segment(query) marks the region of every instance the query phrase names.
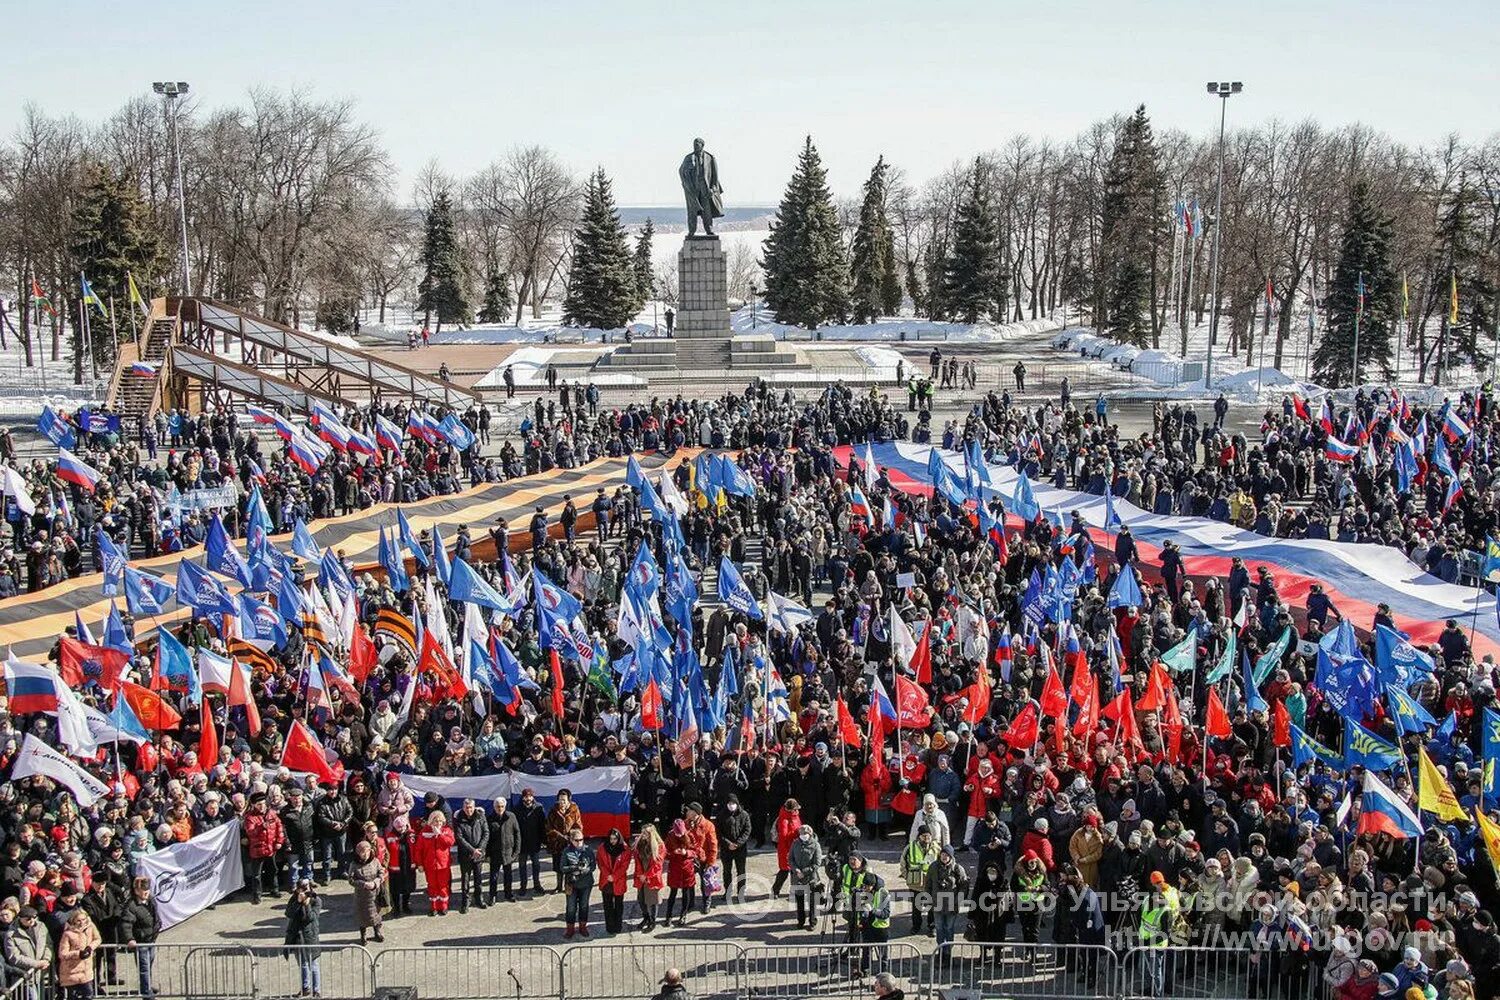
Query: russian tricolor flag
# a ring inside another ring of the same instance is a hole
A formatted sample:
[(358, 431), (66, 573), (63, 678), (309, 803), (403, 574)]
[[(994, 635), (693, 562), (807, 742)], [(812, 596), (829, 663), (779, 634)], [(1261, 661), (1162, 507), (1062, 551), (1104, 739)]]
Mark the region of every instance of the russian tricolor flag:
[(66, 449), (60, 448), (56, 474), (58, 478), (74, 484), (91, 493), (95, 490), (97, 483), (100, 478), (100, 473)]
[(1344, 463), (1352, 462), (1358, 454), (1358, 447), (1345, 443), (1333, 435), (1329, 435), (1325, 444), (1325, 456), (1329, 461)]
[(1409, 805), (1402, 800), (1370, 771), (1366, 769), (1361, 797), (1361, 812), (1357, 829), (1358, 834), (1375, 833), (1385, 833), (1397, 839), (1420, 837), (1424, 830), (1419, 818)]
[(157, 367), (153, 364), (143, 361), (136, 361), (131, 364), (128, 369), (129, 374), (142, 377), (153, 378), (157, 376), (158, 372)]
[(404, 436), (401, 428), (390, 420), (377, 414), (375, 418), (377, 443), (381, 446), (397, 452), (401, 450)]
[(851, 486), (850, 495), (850, 510), (851, 514), (862, 518), (868, 526), (872, 525), (871, 512), (867, 499), (857, 486)]
[(1333, 416), (1329, 400), (1325, 397), (1322, 401), (1319, 416), (1318, 423), (1325, 433), (1330, 435), (1334, 434)]
[(1470, 428), (1458, 414), (1455, 408), (1449, 407), (1444, 420), (1443, 431), (1449, 440), (1455, 442), (1467, 439), (1471, 432)]
[(288, 449), (289, 457), (305, 472), (309, 475), (315, 474), (320, 467), (324, 456), (314, 441), (298, 433), (288, 440)]
[(57, 713), (59, 704), (57, 685), (60, 679), (50, 667), (21, 661), (12, 656), (5, 662), (4, 673), (9, 699), (9, 711), (13, 716), (40, 713)]
[(378, 449), (374, 441), (365, 434), (349, 429), (348, 431), (347, 450), (353, 453), (374, 457), (378, 454)]

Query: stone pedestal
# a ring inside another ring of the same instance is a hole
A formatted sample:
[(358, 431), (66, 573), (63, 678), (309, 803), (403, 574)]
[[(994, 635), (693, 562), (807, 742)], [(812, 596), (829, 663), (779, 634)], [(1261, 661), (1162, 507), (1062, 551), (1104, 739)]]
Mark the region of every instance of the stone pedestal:
[(679, 302), (675, 320), (672, 348), (661, 346), (663, 342), (639, 341), (616, 350), (601, 363), (609, 367), (639, 370), (641, 374), (665, 373), (670, 363), (679, 373), (701, 373), (706, 376), (721, 375), (729, 368), (792, 368), (807, 367), (790, 347), (767, 337), (733, 337), (727, 295), (727, 258), (717, 235), (698, 235), (685, 237), (678, 261)]

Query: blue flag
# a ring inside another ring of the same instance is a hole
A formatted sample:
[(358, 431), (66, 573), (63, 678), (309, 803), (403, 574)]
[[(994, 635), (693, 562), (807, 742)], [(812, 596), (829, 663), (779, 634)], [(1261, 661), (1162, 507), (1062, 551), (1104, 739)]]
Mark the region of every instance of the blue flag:
[(287, 634), (280, 614), (269, 604), (262, 602), (247, 594), (243, 593), (237, 596), (240, 608), (238, 618), (242, 637), (249, 640), (268, 642), (278, 649), (287, 642)]
[(1482, 759), (1482, 796), (1487, 807), (1492, 807), (1500, 803), (1500, 778), (1497, 778), (1497, 769), (1500, 769), (1500, 713), (1491, 708), (1485, 708), (1483, 713), (1481, 749)]
[(349, 573), (332, 549), (328, 548), (324, 552), (320, 561), (318, 581), (320, 586), (333, 589), (340, 603), (353, 594), (355, 588)]
[(244, 557), (238, 550), (230, 539), (219, 515), (215, 514), (210, 518), (204, 543), (206, 564), (210, 570), (233, 578), (243, 587), (249, 588), (252, 584), (252, 572)]
[(123, 581), (123, 573), (127, 560), (125, 554), (115, 542), (100, 528), (96, 526), (95, 531), (96, 542), (98, 546), (103, 577), (102, 592), (105, 596), (113, 596), (118, 593)]
[(132, 656), (134, 652), (133, 645), (117, 607), (112, 600), (103, 628), (100, 644), (106, 648), (118, 650)]
[(1039, 516), (1041, 508), (1035, 498), (1032, 486), (1023, 468), (1020, 473), (1014, 493), (1011, 499), (1011, 510), (1024, 521), (1033, 521)]
[(464, 560), (458, 559), (453, 562), (448, 588), (450, 601), (471, 603), (513, 616), (518, 610)]
[(466, 451), (474, 445), (476, 438), (474, 434), (454, 413), (450, 412), (442, 420), (439, 424), (439, 428), (446, 439), (457, 449), (461, 452)]
[(1386, 684), (1409, 684), (1415, 672), (1432, 673), (1436, 668), (1432, 657), (1414, 646), (1405, 635), (1384, 625), (1376, 625), (1375, 630), (1375, 663), (1379, 679)]
[(1124, 607), (1139, 607), (1145, 602), (1133, 568), (1128, 563), (1122, 566), (1109, 595), (1108, 604), (1109, 608)]
[(1105, 518), (1104, 529), (1108, 531), (1114, 531), (1123, 527), (1123, 523), (1115, 509), (1111, 488), (1106, 484), (1104, 495)]
[(70, 425), (48, 405), (44, 407), (42, 414), (37, 425), (37, 431), (45, 436), (55, 444), (64, 449), (75, 450), (77, 443), (77, 436)]
[(1262, 711), (1269, 711), (1269, 706), (1260, 693), (1256, 684), (1252, 671), (1248, 651), (1242, 648), (1241, 652), (1242, 680), (1245, 688), (1247, 712)]
[(648, 598), (657, 592), (662, 580), (662, 571), (644, 539), (638, 547), (635, 557), (630, 567), (625, 586), (643, 598)]
[(538, 611), (543, 612), (567, 622), (573, 620), (582, 610), (581, 604), (576, 597), (554, 583), (533, 563), (532, 574), (533, 602)]
[(423, 568), (430, 566), (430, 559), (428, 554), (423, 548), (413, 530), (402, 509), (397, 507), (397, 524), (399, 535), (399, 542)]
[(237, 607), (225, 588), (206, 571), (184, 558), (179, 564), (176, 576), (176, 599), (181, 604), (192, 607), (205, 614), (236, 614)]
[(1042, 578), (1037, 569), (1033, 569), (1026, 589), (1021, 598), (1021, 607), (1023, 615), (1032, 625), (1039, 627), (1045, 616), (1045, 609), (1043, 599)]
[(1349, 766), (1362, 766), (1369, 770), (1384, 771), (1404, 762), (1404, 756), (1396, 746), (1381, 739), (1351, 720), (1345, 719), (1344, 759)]
[(294, 554), (307, 561), (318, 561), (321, 557), (321, 552), (307, 526), (300, 517), (295, 522), (293, 531), (292, 550)]
[(438, 580), (446, 586), (450, 584), (452, 573), (452, 565), (444, 542), (441, 536), (438, 526), (434, 524), (431, 531), (433, 550), (433, 570)]
[(647, 481), (635, 456), (632, 454), (628, 456), (625, 480), (628, 485), (639, 491)]
[(755, 620), (763, 620), (763, 614), (753, 594), (739, 571), (727, 556), (721, 556), (718, 579), (718, 594), (721, 600), (732, 609), (740, 612)]
[(386, 574), (387, 582), (393, 591), (399, 593), (409, 589), (410, 582), (404, 567), (404, 562), (389, 540), (385, 528), (381, 527), (378, 532), (378, 561)]
[(106, 717), (110, 726), (122, 735), (131, 735), (143, 743), (151, 743), (153, 738), (131, 708), (127, 699), (121, 694), (116, 694), (113, 707)]
[(283, 577), (275, 593), (276, 601), (276, 610), (284, 623), (301, 626), (305, 605), (302, 592), (289, 574)]
[(167, 602), (172, 599), (174, 592), (172, 585), (161, 578), (126, 565), (123, 570), (124, 585), (127, 608), (133, 616), (149, 616), (163, 613)]
[(1342, 771), (1347, 768), (1342, 756), (1315, 740), (1295, 724), (1290, 724), (1292, 747), (1293, 769), (1299, 768), (1305, 763), (1312, 761), (1327, 763), (1336, 770)]
[(202, 692), (197, 671), (191, 653), (164, 625), (157, 628), (158, 645), (156, 670), (159, 676), (166, 680), (172, 690), (186, 690), (190, 703), (196, 706), (201, 702)]
[(1385, 691), (1388, 705), (1391, 710), (1392, 719), (1399, 733), (1420, 732), (1427, 726), (1437, 726), (1437, 721), (1426, 709), (1405, 691), (1393, 684), (1386, 684)]

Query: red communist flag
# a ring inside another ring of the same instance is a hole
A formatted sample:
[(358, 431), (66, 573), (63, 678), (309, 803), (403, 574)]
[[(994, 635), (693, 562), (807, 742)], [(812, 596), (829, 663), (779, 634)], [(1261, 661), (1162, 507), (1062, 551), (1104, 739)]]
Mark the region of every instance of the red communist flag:
[(200, 736), (198, 750), (199, 765), (206, 770), (212, 768), (217, 762), (219, 755), (219, 741), (209, 700), (206, 696), (200, 700)]
[(1116, 736), (1123, 747), (1127, 749), (1140, 746), (1140, 741), (1135, 718), (1135, 710), (1129, 688), (1126, 688), (1107, 706), (1102, 711), (1102, 715), (1117, 722)]
[(660, 689), (653, 677), (647, 684), (642, 694), (641, 701), (641, 723), (644, 728), (653, 729), (660, 729), (663, 723), (661, 717), (662, 705)]
[(1291, 721), (1289, 713), (1285, 706), (1283, 701), (1277, 700), (1273, 710), (1273, 745), (1279, 747), (1290, 746), (1292, 742), (1290, 732)]
[(1205, 729), (1208, 736), (1222, 738), (1228, 738), (1232, 732), (1230, 722), (1226, 711), (1215, 688), (1210, 687), (1207, 702), (1207, 711)]
[(1025, 749), (1034, 746), (1039, 734), (1039, 722), (1038, 707), (1035, 702), (1028, 702), (1012, 721), (1002, 737), (1006, 743), (1014, 749)]
[(1152, 665), (1148, 678), (1147, 687), (1136, 707), (1142, 711), (1159, 710), (1163, 708), (1169, 693), (1173, 690), (1172, 682), (1165, 669), (1159, 661)]
[(349, 651), (349, 671), (357, 684), (363, 684), (378, 661), (377, 651), (369, 635), (362, 626), (356, 624)]
[(898, 675), (895, 680), (895, 699), (899, 726), (909, 728), (924, 728), (929, 724), (931, 713), (928, 694), (921, 686)]
[(933, 621), (929, 620), (923, 626), (922, 633), (915, 650), (910, 665), (914, 671), (917, 682), (924, 685), (931, 684), (932, 680), (931, 654), (930, 637), (933, 625)]
[(548, 649), (551, 681), (551, 706), (554, 717), (561, 721), (565, 712), (564, 681), (559, 655), (556, 649)]
[(842, 696), (839, 696), (836, 701), (836, 719), (841, 742), (859, 749), (863, 744), (862, 735), (858, 726), (852, 717)]
[(341, 777), (341, 766), (337, 772), (329, 764), (324, 749), (313, 733), (299, 720), (294, 720), (287, 735), (279, 765), (295, 772), (312, 773), (322, 784), (337, 784)]
[(147, 730), (153, 732), (172, 730), (177, 728), (182, 720), (180, 714), (175, 710), (158, 694), (145, 687), (125, 680), (122, 684), (121, 691), (138, 719)]
[(112, 691), (119, 687), (121, 674), (130, 660), (127, 654), (118, 649), (86, 644), (69, 636), (60, 639), (59, 658), (59, 675), (69, 687), (80, 690), (87, 681), (94, 681), (105, 691)]
[(1067, 697), (1060, 678), (1055, 668), (1049, 664), (1048, 671), (1040, 701), (1042, 716), (1053, 718), (1059, 718), (1064, 716), (1067, 708)]
[(418, 664), (418, 673), (431, 673), (438, 679), (434, 687), (439, 700), (446, 698), (460, 698), (467, 693), (467, 688), (448, 654), (437, 641), (431, 630), (424, 630), (421, 651)]
[(1091, 683), (1085, 690), (1084, 700), (1078, 703), (1080, 711), (1073, 730), (1075, 736), (1085, 737), (1093, 733), (1097, 730), (1100, 718), (1100, 707), (1097, 687)]

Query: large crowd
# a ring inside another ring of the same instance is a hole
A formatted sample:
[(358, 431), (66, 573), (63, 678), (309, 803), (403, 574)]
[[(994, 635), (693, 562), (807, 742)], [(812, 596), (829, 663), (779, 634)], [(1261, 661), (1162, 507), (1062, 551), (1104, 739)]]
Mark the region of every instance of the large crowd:
[[(1112, 497), (1158, 513), (1203, 516), (1271, 536), (1388, 543), (1447, 581), (1497, 530), (1489, 455), (1496, 424), (1488, 395), (1428, 408), (1380, 392), (1316, 414), (1295, 398), (1266, 413), (1255, 439), (1225, 430), (1226, 406), (1158, 405), (1151, 429), (1131, 437), (1105, 420), (1106, 407), (1057, 400), (1027, 407), (996, 391), (941, 428), (881, 393), (831, 386), (809, 401), (758, 386), (713, 400), (662, 399), (609, 410), (578, 386), (533, 406), (520, 448), (498, 458), (408, 439), (401, 464), (335, 454), (311, 475), (227, 414), (165, 417), (128, 440), (86, 440), (79, 452), (104, 475), (92, 496), (29, 468), (38, 514), (13, 521), (12, 593), (82, 572), (95, 525), (139, 557), (201, 542), (207, 514), (173, 511), (168, 493), (256, 480), (276, 527), (611, 456), (696, 446), (735, 450), (733, 475), (684, 457), (663, 467), (685, 509), (664, 505), (659, 487), (602, 493), (555, 536), (540, 509), (526, 531), (495, 525), (496, 561), (476, 559), (465, 535), (454, 554), (507, 597), (522, 580), (552, 580), (580, 605), (561, 656), (553, 614), (524, 599), (483, 626), (488, 650), (513, 654), (520, 676), (474, 697), (390, 622), (435, 622), (463, 647), (467, 622), (432, 560), (410, 561), (408, 582), (378, 571), (350, 574), (361, 639), (352, 643), (289, 620), (287, 642), (248, 658), (259, 729), (243, 706), (214, 701), (217, 759), (199, 759), (199, 716), (167, 685), (186, 722), (142, 745), (105, 746), (89, 765), (118, 791), (84, 810), (45, 778), (0, 787), (0, 916), (8, 977), (54, 967), (60, 984), (86, 997), (128, 945), (148, 986), (157, 923), (149, 885), (132, 877), (135, 859), (240, 817), (250, 900), (284, 906), (287, 945), (319, 943), (320, 886), (348, 881), (361, 940), (382, 940), (384, 921), (562, 891), (560, 934), (569, 939), (680, 924), (713, 907), (747, 905), (746, 856), (773, 851), (788, 919), (876, 946), (909, 930), (946, 946), (1019, 940), (1139, 947), (1153, 992), (1169, 996), (1180, 964), (1163, 958), (1190, 945), (1231, 950), (1261, 995), (1300, 998), (1317, 986), (1342, 1000), (1463, 1000), (1500, 994), (1499, 878), (1474, 821), (1432, 816), (1420, 838), (1370, 832), (1361, 820), (1361, 766), (1292, 753), (1286, 727), (1330, 748), (1356, 720), (1402, 758), (1385, 779), (1414, 808), (1418, 747), (1436, 763), (1468, 814), (1486, 805), (1484, 722), (1495, 701), (1496, 665), (1452, 622), (1405, 690), (1439, 725), (1405, 727), (1384, 698), (1349, 717), (1320, 685), (1317, 651), (1343, 635), (1341, 610), (1317, 587), (1300, 607), (1281, 598), (1273, 570), (1236, 561), (1226, 578), (1190, 579), (1173, 546), (1144, 561), (1128, 530), (1011, 516), (993, 494), (981, 515), (862, 467), (863, 442), (919, 439), (1022, 468), (1033, 481)], [(571, 796), (456, 803), (407, 791), (403, 775), (554, 777), (612, 764), (631, 769), (631, 823), (590, 842)], [(292, 724), (305, 724), (341, 768), (338, 781), (298, 780), (276, 766)], [(1280, 648), (1263, 682), (1205, 679), (1232, 641), (1254, 662)], [(58, 742), (52, 719), (5, 715), (0, 730), (7, 770), (25, 732)], [(231, 651), (209, 616), (190, 615), (174, 631), (184, 646)], [(306, 672), (324, 654), (352, 678), (311, 705)], [(136, 679), (153, 677), (152, 633), (128, 620)], [(755, 600), (712, 601), (726, 560), (740, 569)], [(1062, 574), (1066, 596), (1035, 614), (1032, 578)], [(1123, 565), (1141, 573), (1139, 604), (1111, 606)], [(1377, 660), (1369, 619), (1340, 661)], [(684, 701), (715, 722), (679, 746)], [(654, 608), (646, 632), (622, 627), (622, 604)], [(864, 854), (890, 840), (901, 860), (882, 875)], [(315, 952), (304, 952), (303, 989), (320, 989)], [(649, 595), (636, 590), (644, 557), (662, 581)], [(1192, 664), (1180, 675), (1159, 664), (1187, 646)], [(345, 422), (374, 430), (373, 414), (353, 413)], [(488, 421), (463, 414), (481, 440)], [(670, 664), (658, 686), (652, 656)]]

